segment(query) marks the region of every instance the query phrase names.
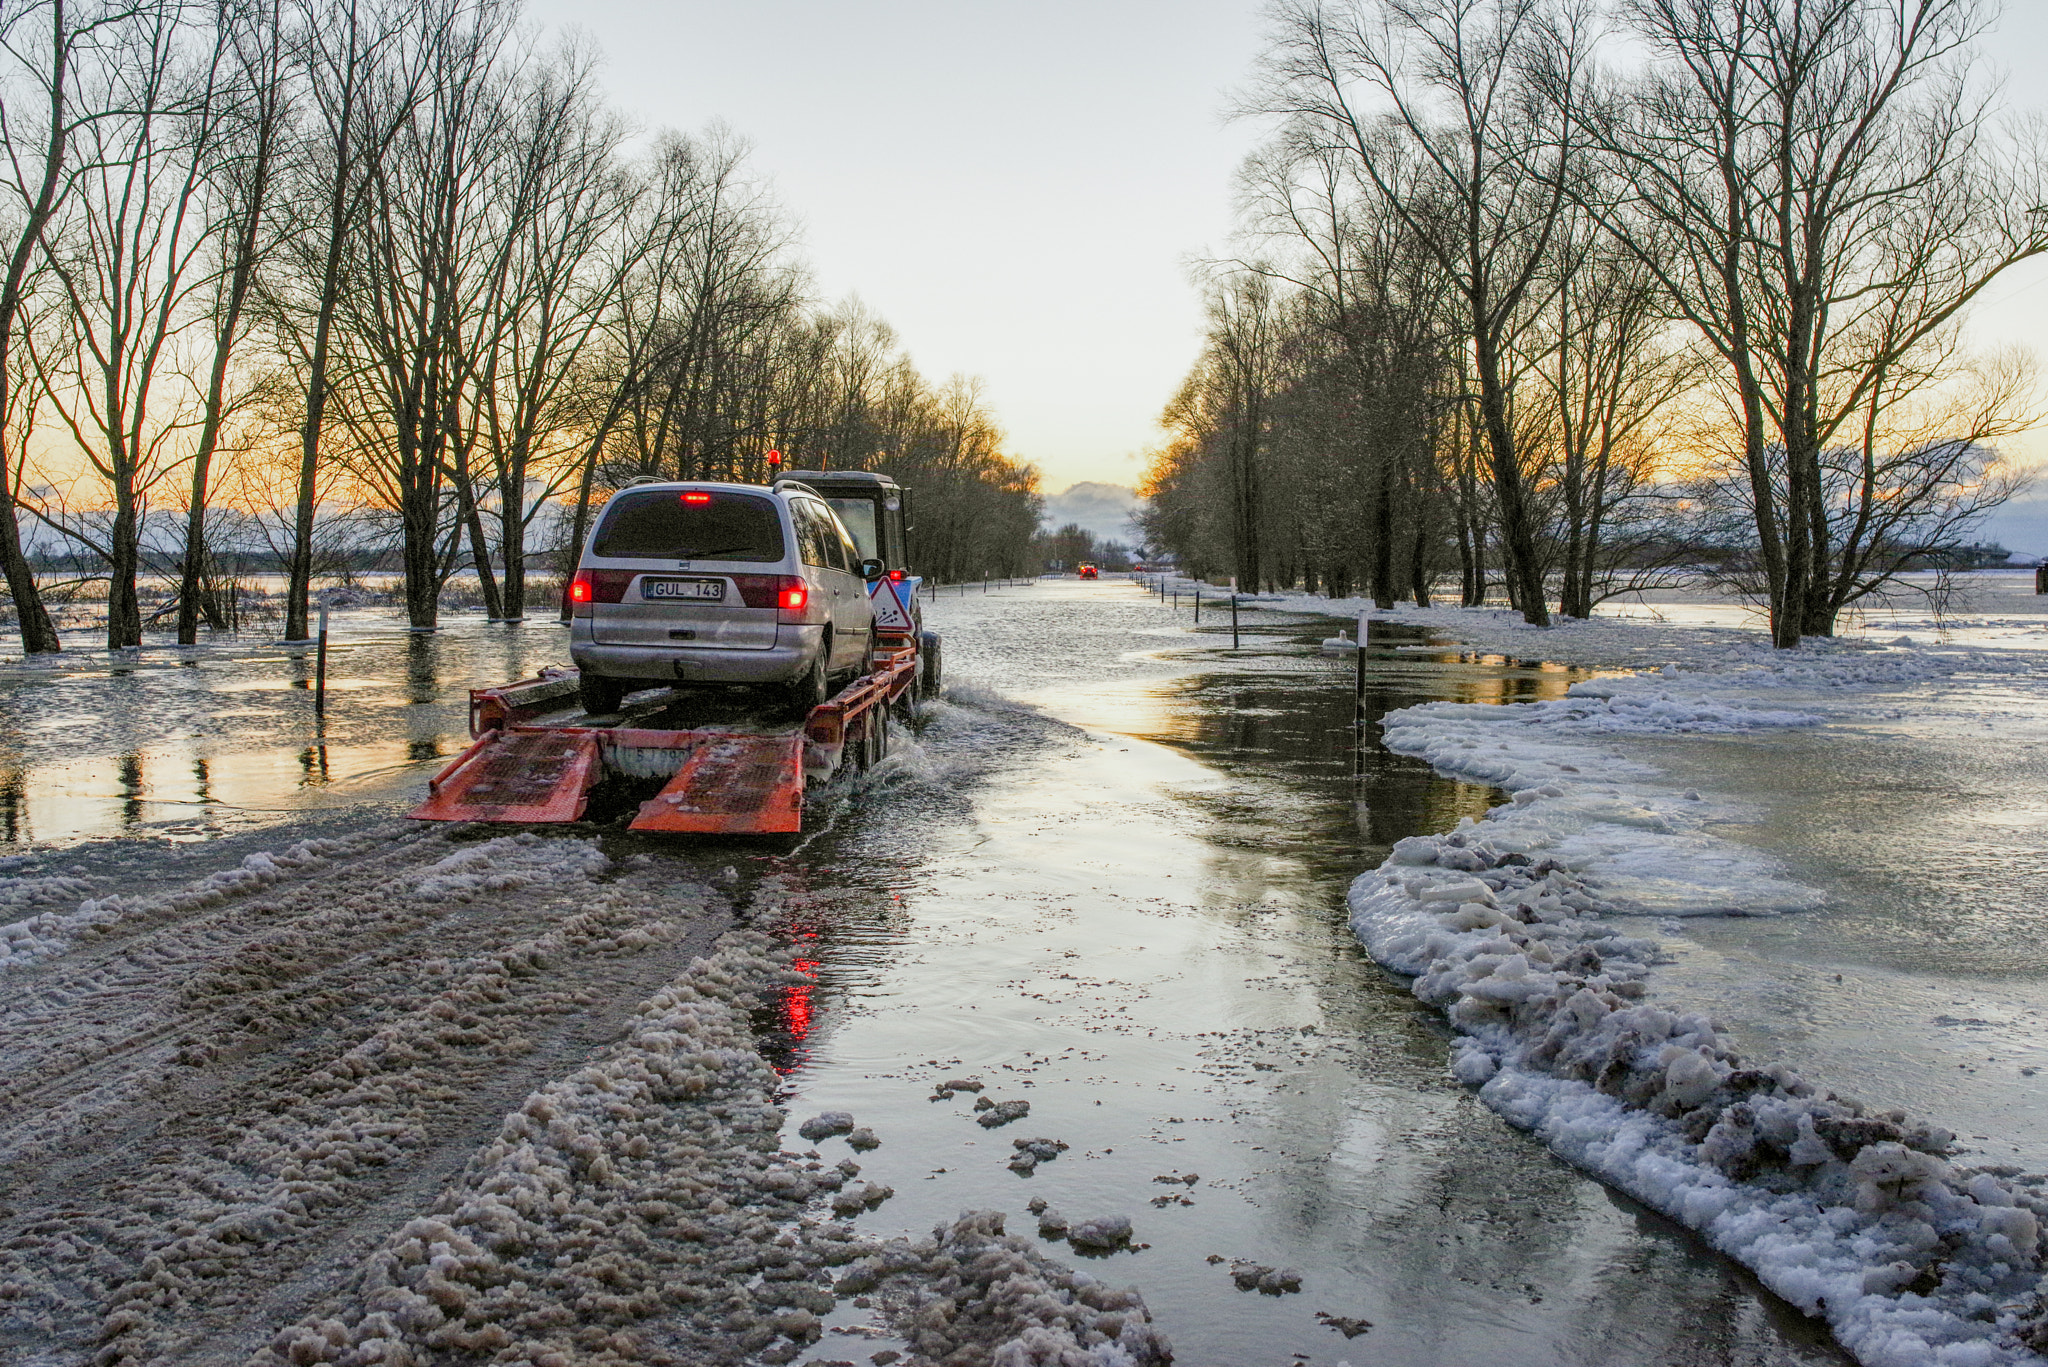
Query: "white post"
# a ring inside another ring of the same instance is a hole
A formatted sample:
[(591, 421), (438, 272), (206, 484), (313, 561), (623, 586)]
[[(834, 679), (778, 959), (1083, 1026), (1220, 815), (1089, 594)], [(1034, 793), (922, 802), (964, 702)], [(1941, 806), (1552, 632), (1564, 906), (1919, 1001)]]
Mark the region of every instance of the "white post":
[(328, 647), (329, 605), (323, 594), (319, 615), (315, 691), (315, 715), (324, 715), (325, 695), (325, 683)]

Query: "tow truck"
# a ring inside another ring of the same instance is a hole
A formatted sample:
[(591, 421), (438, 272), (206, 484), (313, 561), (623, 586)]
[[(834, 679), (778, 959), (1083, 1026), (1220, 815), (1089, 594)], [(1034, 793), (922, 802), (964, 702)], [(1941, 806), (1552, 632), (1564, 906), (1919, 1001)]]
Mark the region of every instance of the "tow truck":
[(705, 723), (702, 704), (667, 688), (634, 695), (620, 713), (592, 715), (577, 705), (577, 670), (552, 667), (530, 678), (470, 691), (469, 746), (429, 781), (429, 796), (408, 815), (417, 820), (526, 824), (568, 823), (583, 820), (600, 790), (631, 796), (657, 784), (660, 790), (639, 803), (627, 826), (634, 831), (718, 835), (768, 835), (800, 832), (806, 791), (842, 771), (869, 768), (889, 753), (891, 717), (906, 718), (914, 698), (935, 696), (941, 684), (941, 638), (923, 628), (918, 596), (921, 579), (908, 571), (908, 493), (884, 474), (852, 471), (791, 471), (776, 482), (797, 481), (831, 502), (863, 553), (884, 561), (885, 573), (869, 587), (877, 631), (868, 670), (794, 724), (764, 724), (742, 704), (710, 707), (718, 719)]

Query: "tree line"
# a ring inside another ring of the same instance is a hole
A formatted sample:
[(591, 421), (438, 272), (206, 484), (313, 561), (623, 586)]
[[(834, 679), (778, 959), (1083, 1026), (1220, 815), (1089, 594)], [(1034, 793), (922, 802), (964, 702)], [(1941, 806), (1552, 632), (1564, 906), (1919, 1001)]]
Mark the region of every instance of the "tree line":
[(572, 559), (603, 496), (636, 475), (762, 481), (774, 450), (793, 468), (884, 468), (913, 490), (919, 567), (947, 579), (1021, 568), (1038, 521), (1037, 471), (1011, 458), (976, 383), (922, 378), (889, 328), (856, 303), (821, 306), (793, 246), (794, 228), (729, 130), (640, 136), (604, 99), (586, 46), (540, 41), (510, 0), (23, 0), (0, 16), (0, 470), (0, 565), (26, 652), (60, 648), (34, 548), (56, 544), (103, 567), (110, 648), (141, 642), (140, 577), (174, 579), (179, 642), (224, 623), (219, 550), (258, 545), (286, 569), (285, 637), (306, 638), (316, 578), (371, 543), (396, 553), (410, 625), (433, 628), (449, 577), (472, 572), (493, 619), (527, 614), (529, 566), (551, 553)]
[(1148, 534), (1187, 563), (1259, 584), (1428, 602), (1437, 577), (1455, 567), (1464, 604), (1479, 605), (1496, 585), (1530, 623), (1588, 615), (1603, 598), (1681, 573), (1709, 578), (1766, 604), (1776, 645), (1832, 634), (1839, 615), (1916, 566), (1960, 548), (1981, 516), (2022, 484), (1996, 443), (2036, 421), (2033, 368), (2024, 354), (1969, 352), (1961, 334), (1966, 311), (2003, 272), (2048, 248), (2040, 126), (2003, 115), (1981, 54), (1996, 9), (1973, 0), (1625, 0), (1607, 12), (1584, 0), (1277, 0), (1267, 49), (1240, 110), (1273, 130), (1239, 176), (1242, 251), (1205, 265), (1206, 346), (1163, 418), (1171, 435), (1148, 470)]

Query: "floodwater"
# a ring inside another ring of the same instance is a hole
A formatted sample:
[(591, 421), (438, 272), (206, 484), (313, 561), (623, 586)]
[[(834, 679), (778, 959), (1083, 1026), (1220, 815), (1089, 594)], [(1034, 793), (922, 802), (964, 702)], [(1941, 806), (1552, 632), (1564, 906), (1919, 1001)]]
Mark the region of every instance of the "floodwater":
[[(951, 693), (889, 764), (828, 804), (822, 829), (792, 854), (741, 842), (679, 846), (614, 831), (603, 838), (614, 857), (645, 852), (699, 875), (733, 863), (754, 919), (799, 944), (819, 983), (790, 989), (765, 1028), (787, 1079), (790, 1127), (823, 1110), (849, 1110), (882, 1144), (854, 1158), (897, 1195), (858, 1221), (871, 1235), (920, 1234), (968, 1209), (1003, 1209), (1017, 1234), (1037, 1227), (1026, 1203), (1040, 1196), (1072, 1220), (1128, 1215), (1135, 1243), (1089, 1267), (1105, 1280), (1138, 1286), (1186, 1364), (1813, 1364), (1845, 1362), (1823, 1332), (1683, 1231), (1567, 1168), (1448, 1079), (1441, 1023), (1359, 950), (1343, 923), (1343, 888), (1398, 838), (1483, 814), (1499, 794), (1437, 777), (1419, 762), (1354, 746), (1352, 664), (1315, 653), (1328, 620), (1247, 613), (1239, 652), (1212, 608), (1202, 626), (1123, 581), (1057, 581), (940, 597), (928, 611), (945, 636)], [(466, 688), (527, 674), (567, 654), (559, 628), (460, 621), (421, 637), (367, 613), (344, 621), (330, 658), (327, 714), (312, 714), (310, 652), (259, 643), (0, 667), (0, 831), (35, 864), (62, 861), (110, 886), (190, 876), (252, 849), (391, 817), (466, 739)], [(1384, 712), (1430, 699), (1505, 702), (1558, 696), (1576, 675), (1551, 665), (1413, 648), (1372, 659), (1366, 737)], [(1001, 1128), (977, 1125), (972, 1091), (933, 1100), (935, 1083), (966, 1078), (1031, 1112)], [(1233, 1259), (1299, 1272), (1301, 1290), (1280, 1296), (1236, 1289)], [(1010, 1169), (1015, 1140), (1044, 1137), (1068, 1147), (1027, 1176)], [(865, 1360), (877, 1342), (829, 1334), (808, 1361)], [(850, 1156), (843, 1138), (816, 1145), (828, 1159)], [(835, 1326), (867, 1318), (844, 1305)]]
[(439, 633), (410, 633), (381, 612), (340, 613), (330, 633), (325, 716), (314, 710), (315, 653), (308, 643), (285, 645), (254, 638), (187, 649), (168, 645), (130, 653), (78, 648), (38, 662), (0, 664), (0, 852), (8, 845), (63, 845), (100, 837), (139, 836), (158, 842), (202, 841), (340, 810), (386, 815), (434, 768), (467, 745), (467, 688), (526, 675), (543, 665), (566, 661), (566, 632), (549, 620), (509, 626), (458, 617)]
[[(1899, 576), (1889, 597), (1867, 599), (1843, 611), (1835, 626), (1839, 637), (1888, 639), (1903, 635), (1918, 643), (2035, 650), (2048, 648), (2048, 598), (2034, 593), (2035, 573), (2031, 567), (1950, 573), (1917, 572)], [(1596, 616), (1678, 626), (1767, 629), (1769, 615), (1765, 609), (1691, 586), (1648, 590), (1616, 597), (1597, 607)]]
[[(1364, 956), (1342, 922), (1343, 888), (1397, 838), (1482, 814), (1498, 794), (1439, 778), (1418, 762), (1352, 746), (1352, 664), (1314, 653), (1327, 621), (1248, 614), (1239, 653), (1213, 615), (1204, 634), (1129, 583), (1053, 583), (933, 606), (952, 670), (1038, 709), (1023, 715), (984, 701), (977, 735), (1002, 737), (951, 793), (941, 779), (961, 742), (933, 722), (893, 797), (845, 819), (757, 889), (758, 906), (817, 965), (819, 987), (793, 990), (783, 1010), (791, 1128), (822, 1110), (846, 1110), (882, 1143), (855, 1155), (838, 1138), (814, 1146), (829, 1160), (851, 1156), (897, 1196), (860, 1222), (871, 1233), (920, 1233), (969, 1209), (1005, 1210), (1012, 1232), (1034, 1232), (1033, 1196), (1072, 1220), (1128, 1215), (1135, 1242), (1090, 1271), (1141, 1289), (1184, 1363), (1563, 1364), (1821, 1363), (1842, 1361), (1822, 1333), (1676, 1227), (1577, 1174), (1501, 1122), (1445, 1074), (1446, 1040), (1434, 1016)], [(1558, 696), (1576, 675), (1551, 666), (1414, 650), (1374, 658), (1366, 704), (1369, 740), (1383, 712), (1426, 700), (1509, 701)], [(975, 1093), (934, 1094), (946, 1079), (980, 1080), (992, 1101), (1029, 1101), (1029, 1115), (994, 1129), (976, 1124)], [(1302, 1290), (1280, 1296), (1236, 1289), (1235, 1260), (1299, 1271)], [(1010, 1170), (1015, 1140), (1041, 1137), (1068, 1147), (1027, 1175)], [(828, 1336), (809, 1361), (857, 1359), (873, 1345)]]

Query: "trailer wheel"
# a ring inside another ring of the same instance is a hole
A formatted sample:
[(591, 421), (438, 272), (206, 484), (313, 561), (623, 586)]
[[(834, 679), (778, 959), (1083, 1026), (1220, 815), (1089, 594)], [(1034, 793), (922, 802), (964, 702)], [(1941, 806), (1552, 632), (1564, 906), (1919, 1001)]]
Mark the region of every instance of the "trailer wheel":
[(919, 657), (920, 661), (918, 689), (920, 697), (928, 699), (938, 697), (942, 686), (942, 647), (940, 635), (935, 632), (922, 632), (919, 641)]
[(619, 710), (627, 689), (626, 681), (608, 677), (594, 675), (587, 671), (580, 671), (578, 678), (578, 700), (586, 713), (595, 714), (615, 713)]

